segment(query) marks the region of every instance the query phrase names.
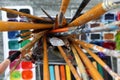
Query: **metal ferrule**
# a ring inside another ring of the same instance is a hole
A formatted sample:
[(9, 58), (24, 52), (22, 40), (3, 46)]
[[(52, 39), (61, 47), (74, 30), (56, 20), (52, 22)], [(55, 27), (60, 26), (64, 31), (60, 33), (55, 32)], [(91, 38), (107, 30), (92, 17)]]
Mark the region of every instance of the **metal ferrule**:
[(104, 9), (104, 10), (108, 11), (109, 10), (117, 8), (119, 5), (120, 7), (120, 5), (115, 3), (111, 1), (105, 1), (105, 3), (104, 1), (102, 5)]

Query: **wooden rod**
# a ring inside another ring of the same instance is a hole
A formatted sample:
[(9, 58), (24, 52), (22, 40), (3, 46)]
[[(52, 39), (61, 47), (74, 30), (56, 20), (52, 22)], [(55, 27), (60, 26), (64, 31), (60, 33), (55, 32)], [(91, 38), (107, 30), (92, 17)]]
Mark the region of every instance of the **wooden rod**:
[(26, 36), (27, 36), (33, 33), (32, 31), (28, 31), (23, 33), (22, 33), (18, 35), (17, 36), (17, 37)]
[(70, 0), (62, 0), (61, 6), (60, 7), (60, 11), (58, 15), (58, 24), (60, 27), (65, 23), (66, 25), (66, 22), (64, 16), (65, 13), (67, 9), (70, 2)]
[(26, 38), (21, 38), (23, 39), (17, 42), (20, 43), (33, 37), (33, 35), (29, 35), (29, 36), (24, 37)]
[(1, 7), (0, 10), (6, 11), (6, 12), (14, 14), (17, 14), (21, 16), (25, 16), (29, 18), (40, 20), (45, 21), (49, 21), (45, 19), (44, 18), (35, 16), (21, 12), (10, 9)]
[(85, 67), (77, 52), (75, 48), (74, 48), (72, 44), (71, 47), (73, 53), (78, 67), (81, 74), (81, 76), (83, 79), (84, 80), (88, 80), (89, 79), (87, 73), (85, 69)]
[(53, 26), (53, 24), (37, 24), (33, 23), (21, 22), (8, 22), (0, 21), (0, 26), (1, 24), (0, 29), (0, 31), (9, 31), (22, 30), (36, 29), (46, 29), (54, 27)]
[(49, 65), (48, 64), (48, 52), (47, 47), (46, 36), (44, 36), (43, 39), (43, 47), (44, 51), (43, 58), (43, 80), (50, 80)]
[(60, 13), (61, 11), (64, 15), (66, 11), (70, 2), (70, 0), (62, 0), (62, 2), (60, 8)]
[(68, 58), (66, 54), (61, 46), (58, 46), (58, 48), (61, 54), (66, 62), (70, 68), (70, 69), (76, 80), (82, 80), (74, 67), (71, 62)]
[(104, 80), (102, 76), (100, 74), (95, 67), (84, 53), (80, 47), (78, 45), (74, 44), (73, 45), (79, 54), (79, 55), (86, 66), (90, 74), (90, 75), (93, 79), (94, 80)]
[(41, 32), (37, 33), (34, 39), (27, 44), (22, 48), (21, 47), (20, 52), (22, 52), (31, 46), (33, 46), (42, 36), (46, 31)]
[(76, 39), (72, 38), (68, 38), (72, 41), (73, 41), (78, 44), (83, 45), (84, 45), (89, 48), (96, 50), (100, 52), (105, 52), (106, 50), (106, 49), (100, 46), (95, 45), (93, 44), (87, 43), (83, 41)]
[(91, 9), (89, 10), (85, 13), (71, 22), (72, 23), (68, 24), (68, 27), (74, 27), (83, 25), (91, 20), (95, 19), (99, 17), (105, 13), (106, 11), (103, 7), (103, 3), (100, 3), (98, 4)]
[(89, 49), (83, 45), (81, 45), (88, 53), (88, 54), (94, 58), (106, 71), (115, 79), (120, 79), (120, 76), (111, 69), (107, 64), (94, 53)]
[(23, 38), (19, 41), (17, 42), (20, 43), (33, 37), (33, 35), (28, 35), (30, 36), (27, 36)]

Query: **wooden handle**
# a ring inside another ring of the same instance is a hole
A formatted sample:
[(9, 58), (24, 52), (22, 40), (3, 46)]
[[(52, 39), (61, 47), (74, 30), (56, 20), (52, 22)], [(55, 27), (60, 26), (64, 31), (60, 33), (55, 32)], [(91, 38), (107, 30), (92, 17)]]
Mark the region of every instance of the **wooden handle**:
[(36, 24), (32, 23), (20, 22), (8, 22), (0, 21), (0, 26), (1, 24), (0, 29), (0, 31), (9, 31), (22, 30), (35, 29), (46, 29), (54, 27), (53, 26), (53, 24)]
[(107, 11), (105, 10), (104, 9), (102, 5), (102, 3), (100, 3), (98, 4), (88, 11), (82, 15), (71, 22), (68, 26), (69, 27), (73, 27), (80, 26), (90, 21), (99, 17), (105, 13)]
[(94, 53), (89, 49), (83, 45), (82, 46), (89, 54), (91, 56), (104, 68), (114, 79), (119, 78), (120, 80), (120, 76), (116, 73), (113, 71), (112, 70), (107, 64)]
[(4, 73), (4, 72), (9, 65), (10, 64), (10, 60), (8, 59), (4, 60), (1, 64), (0, 62), (0, 74)]
[(17, 42), (20, 43), (33, 37), (33, 35), (30, 35), (24, 38), (21, 38), (23, 39)]
[(36, 36), (32, 41), (27, 44), (22, 48), (19, 50), (22, 52), (28, 48), (33, 46), (40, 38), (41, 36), (42, 38), (42, 35), (46, 32), (44, 31), (42, 32), (40, 32), (36, 34)]
[(60, 13), (61, 11), (64, 15), (66, 11), (69, 4), (70, 0), (62, 0), (62, 3), (60, 9)]
[(54, 27), (53, 26), (53, 24), (36, 24), (32, 23), (20, 22), (8, 22), (0, 21), (0, 26), (1, 24), (0, 29), (0, 31), (9, 31), (22, 30), (35, 29), (46, 29)]
[(102, 76), (100, 74), (95, 67), (84, 53), (80, 48), (78, 45), (74, 44), (73, 44), (79, 54), (79, 55), (86, 66), (90, 74), (93, 79), (94, 80), (104, 80)]
[(32, 31), (28, 31), (26, 32), (22, 33), (18, 36), (26, 36), (32, 34)]
[(80, 72), (83, 79), (84, 80), (88, 80), (89, 79), (87, 73), (83, 64), (77, 52), (73, 46), (71, 44), (71, 48), (75, 58), (77, 64)]
[(104, 52), (106, 49), (100, 46), (95, 45), (93, 44), (87, 43), (83, 41), (77, 39), (69, 38), (72, 42), (73, 41), (78, 44), (86, 46), (88, 48), (92, 48), (90, 49), (96, 50), (100, 52)]
[(43, 18), (35, 16), (21, 12), (10, 9), (5, 8), (1, 7), (0, 10), (6, 11), (6, 12), (14, 14), (17, 14), (21, 16), (25, 16), (29, 18), (40, 20), (45, 21), (49, 21), (47, 20), (46, 20)]
[(43, 47), (44, 51), (43, 60), (43, 80), (50, 80), (50, 76), (48, 63), (48, 55), (47, 51), (48, 53), (47, 48), (46, 36), (44, 36), (43, 41)]
[(68, 58), (66, 54), (60, 45), (59, 47), (58, 45), (58, 48), (61, 54), (66, 62), (70, 68), (70, 69), (74, 76), (76, 80), (82, 80), (74, 67), (71, 62)]

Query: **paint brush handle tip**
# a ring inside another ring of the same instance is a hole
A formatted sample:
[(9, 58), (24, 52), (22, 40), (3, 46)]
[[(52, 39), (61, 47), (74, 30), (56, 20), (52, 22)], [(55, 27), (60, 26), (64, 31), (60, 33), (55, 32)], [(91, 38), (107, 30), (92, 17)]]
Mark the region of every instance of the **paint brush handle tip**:
[(3, 74), (6, 69), (10, 63), (10, 60), (9, 59), (5, 59), (1, 64), (0, 62), (0, 75)]

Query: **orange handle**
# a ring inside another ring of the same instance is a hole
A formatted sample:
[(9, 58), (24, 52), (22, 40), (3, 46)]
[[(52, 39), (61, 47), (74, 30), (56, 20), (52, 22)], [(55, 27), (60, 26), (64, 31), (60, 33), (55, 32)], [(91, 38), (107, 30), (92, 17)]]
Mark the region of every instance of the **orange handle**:
[(78, 45), (74, 44), (73, 44), (79, 54), (79, 55), (86, 66), (87, 67), (90, 74), (93, 79), (94, 80), (104, 80), (102, 76), (100, 74), (95, 67), (84, 53), (80, 48)]
[(18, 36), (26, 36), (32, 34), (32, 31), (28, 31), (26, 32), (22, 33)]
[(66, 62), (70, 68), (70, 69), (74, 76), (76, 80), (82, 80), (74, 67), (71, 62), (68, 58), (66, 54), (60, 45), (59, 47), (58, 45), (58, 48), (61, 54)]
[(98, 4), (88, 11), (79, 17), (77, 18), (68, 25), (68, 27), (73, 27), (80, 26), (90, 21), (91, 20), (95, 19), (99, 17), (105, 13), (107, 11), (105, 10), (104, 9), (102, 5), (102, 3), (100, 3)]
[(9, 65), (10, 64), (10, 60), (8, 59), (4, 60), (1, 64), (0, 62), (0, 74), (4, 73), (4, 72)]
[(43, 80), (50, 80), (50, 76), (48, 63), (48, 58), (47, 47), (46, 36), (44, 36), (43, 41), (43, 47), (44, 51), (43, 60)]
[(66, 28), (55, 29), (50, 31), (50, 33), (62, 32), (65, 32), (69, 30), (69, 28), (65, 27)]
[(66, 11), (69, 4), (70, 0), (62, 0), (62, 3), (60, 9), (60, 13), (61, 11), (64, 15)]
[(54, 27), (53, 26), (53, 24), (36, 24), (32, 23), (20, 22), (8, 22), (0, 21), (0, 26), (1, 24), (0, 29), (0, 31), (9, 31), (22, 30), (35, 29), (46, 29)]

